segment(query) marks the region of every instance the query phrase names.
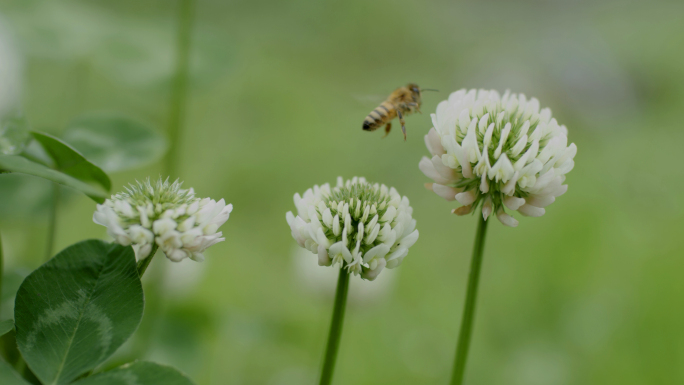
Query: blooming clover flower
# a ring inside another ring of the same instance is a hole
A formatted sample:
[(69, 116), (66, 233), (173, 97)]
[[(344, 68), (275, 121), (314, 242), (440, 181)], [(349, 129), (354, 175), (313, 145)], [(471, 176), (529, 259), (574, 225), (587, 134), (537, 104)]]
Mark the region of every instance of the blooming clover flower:
[(412, 211), (408, 198), (400, 196), (396, 190), (383, 185), (369, 183), (363, 178), (355, 177), (346, 182), (339, 176), (336, 187), (331, 188), (329, 183), (309, 189), (302, 196), (295, 194), (294, 201), (299, 215), (288, 212), (286, 218), (291, 228), (292, 235), (299, 245), (318, 255), (319, 266), (345, 265), (349, 272), (373, 281), (384, 268), (393, 268), (399, 266), (413, 244), (417, 241), (419, 233), (415, 229), (416, 221), (411, 217)]
[(566, 126), (558, 125), (549, 108), (540, 109), (539, 101), (533, 97), (529, 100), (522, 94), (515, 95), (507, 91), (502, 97), (495, 91), (462, 89), (451, 94), (448, 99), (438, 104), (436, 114), (431, 115), (434, 126), (425, 137), (425, 143), (433, 158), (423, 157), (419, 164), (421, 171), (435, 182), (425, 185), (438, 195), (450, 201), (456, 200), (463, 205), (453, 211), (459, 215), (465, 215), (480, 207), (485, 220), (494, 212), (503, 224), (514, 228), (519, 222), (505, 212), (505, 208), (519, 211), (522, 215), (536, 217), (545, 214), (545, 207), (554, 202), (556, 197), (566, 193), (565, 174), (572, 170), (577, 149), (574, 143), (568, 146)]
[(175, 262), (188, 258), (198, 261), (204, 261), (203, 252), (210, 246), (225, 240), (218, 228), (227, 221), (233, 208), (232, 204), (226, 205), (223, 199), (217, 202), (209, 198), (196, 198), (193, 189), (181, 189), (181, 183), (158, 180), (154, 186), (149, 179), (144, 183), (132, 184), (123, 192), (117, 194), (106, 200), (103, 205), (98, 205), (93, 217), (93, 222), (107, 227), (107, 233), (118, 243), (125, 246), (133, 244), (137, 259), (141, 260), (149, 256), (155, 243), (159, 246), (168, 258)]

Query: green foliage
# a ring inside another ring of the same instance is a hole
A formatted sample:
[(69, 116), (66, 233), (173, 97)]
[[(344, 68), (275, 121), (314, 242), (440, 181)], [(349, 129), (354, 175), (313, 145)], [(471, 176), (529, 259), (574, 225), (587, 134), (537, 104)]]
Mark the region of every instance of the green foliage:
[(167, 147), (167, 142), (165, 137), (150, 127), (142, 123), (121, 115), (103, 113), (87, 115), (79, 118), (69, 124), (63, 136), (64, 140), (80, 151), (85, 156), (108, 172), (120, 171), (139, 167), (152, 163), (163, 156)]
[(61, 172), (19, 156), (13, 155), (6, 155), (0, 154), (0, 171), (21, 173), (35, 176), (47, 179), (52, 181), (75, 189), (82, 192), (98, 203), (102, 203), (107, 196), (106, 192), (99, 188), (97, 188), (71, 176)]
[(132, 248), (108, 243), (98, 240), (87, 240), (68, 247), (27, 277), (22, 284), (17, 294), (15, 306), (15, 316), (18, 346), (27, 364), (42, 382), (48, 384), (67, 384), (102, 363), (135, 331), (142, 317), (144, 299)]
[(29, 142), (30, 136), (26, 119), (22, 115), (16, 114), (0, 119), (0, 154), (15, 155), (21, 153)]
[(2, 295), (0, 301), (0, 319), (5, 319), (10, 318), (14, 307), (14, 299), (21, 284), (26, 275), (22, 275), (19, 271), (14, 270), (10, 271), (5, 271), (2, 280)]
[(2, 336), (14, 329), (14, 324), (13, 320), (3, 320), (5, 321), (0, 321), (0, 336)]
[(183, 374), (173, 368), (149, 362), (137, 362), (130, 364), (126, 364), (121, 367), (83, 379), (74, 383), (74, 385), (178, 385), (191, 385), (194, 383)]
[(111, 189), (111, 181), (104, 171), (89, 161), (76, 150), (59, 139), (47, 134), (38, 132), (32, 132), (33, 137), (38, 141), (54, 161), (56, 169), (66, 174), (85, 182), (93, 181), (108, 191)]
[(21, 376), (12, 369), (5, 361), (0, 358), (0, 384), (5, 385), (29, 385), (29, 383), (21, 378)]

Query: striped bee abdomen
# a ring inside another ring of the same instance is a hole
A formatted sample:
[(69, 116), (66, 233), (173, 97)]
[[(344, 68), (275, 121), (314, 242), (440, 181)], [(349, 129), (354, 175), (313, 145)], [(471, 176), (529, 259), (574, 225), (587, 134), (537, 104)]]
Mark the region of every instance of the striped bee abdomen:
[(363, 125), (363, 130), (373, 131), (386, 124), (396, 117), (396, 111), (393, 105), (390, 102), (386, 101), (377, 106), (364, 120)]

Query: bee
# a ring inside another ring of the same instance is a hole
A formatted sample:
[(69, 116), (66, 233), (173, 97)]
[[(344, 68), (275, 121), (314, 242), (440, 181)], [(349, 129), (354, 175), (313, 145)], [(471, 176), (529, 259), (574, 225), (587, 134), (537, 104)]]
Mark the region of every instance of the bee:
[(404, 117), (416, 111), (420, 112), (421, 100), (421, 91), (438, 91), (431, 89), (420, 89), (418, 85), (414, 83), (410, 83), (406, 86), (398, 88), (391, 93), (389, 97), (371, 112), (364, 120), (362, 129), (368, 131), (373, 131), (384, 125), (386, 136), (388, 135), (391, 129), (391, 121), (397, 116), (401, 124), (402, 131), (404, 135), (404, 140), (406, 140), (406, 134)]

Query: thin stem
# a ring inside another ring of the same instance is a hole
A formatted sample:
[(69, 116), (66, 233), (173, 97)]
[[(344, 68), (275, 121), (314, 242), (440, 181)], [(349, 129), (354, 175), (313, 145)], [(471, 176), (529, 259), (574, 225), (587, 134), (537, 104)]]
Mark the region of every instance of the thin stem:
[(194, 9), (194, 0), (180, 0), (180, 4), (178, 16), (178, 27), (176, 41), (176, 50), (175, 67), (173, 83), (170, 99), (168, 125), (168, 133), (170, 145), (165, 160), (165, 168), (166, 174), (174, 178), (176, 177), (179, 153), (179, 149), (180, 135), (183, 133), (181, 129), (185, 115), (189, 72), (189, 63), (191, 43), (191, 35), (193, 23)]
[(343, 266), (340, 270), (336, 291), (335, 300), (331, 324), (327, 344), (323, 366), (320, 381), (320, 385), (328, 385), (331, 383), (337, 354), (341, 335), (344, 316), (349, 285), (349, 273)]
[(49, 260), (52, 256), (53, 251), (56, 232), (57, 212), (61, 193), (59, 184), (55, 183), (52, 183), (53, 191), (50, 212), (49, 214), (48, 229), (45, 260)]
[[(174, 70), (168, 109), (168, 127), (167, 132), (170, 145), (163, 164), (163, 174), (174, 179), (178, 177), (179, 152), (186, 107), (189, 72), (189, 66), (195, 4), (195, 0), (179, 0), (175, 3), (178, 7), (176, 17), (177, 22)], [(145, 286), (146, 308), (145, 314), (136, 334), (132, 350), (136, 353), (130, 359), (146, 356), (152, 342), (158, 334), (158, 328), (164, 308), (164, 294), (161, 289), (164, 277), (163, 271), (157, 270), (149, 274)], [(151, 255), (140, 263), (138, 269), (141, 278), (154, 255)]]
[(481, 215), (476, 234), (472, 256), (465, 302), (456, 353), (451, 383), (453, 385), (461, 385), (463, 381), (468, 352), (472, 333), (473, 322), (475, 313), (476, 301), (479, 280), (482, 261), (485, 237), (486, 233), (487, 222)]
[(145, 258), (139, 261), (137, 265), (137, 269), (140, 277), (141, 279), (148, 267), (157, 251), (158, 247), (157, 243), (152, 243), (152, 248), (150, 254)]

